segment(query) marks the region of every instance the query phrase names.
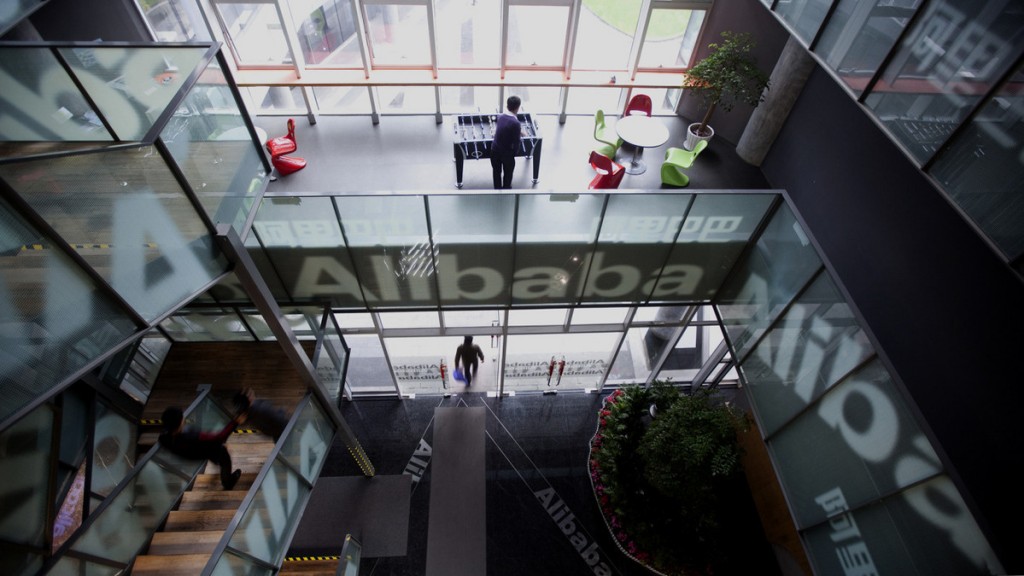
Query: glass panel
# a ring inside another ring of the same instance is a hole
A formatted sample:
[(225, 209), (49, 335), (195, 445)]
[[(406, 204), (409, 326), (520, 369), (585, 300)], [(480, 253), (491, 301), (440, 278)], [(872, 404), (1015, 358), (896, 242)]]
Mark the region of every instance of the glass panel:
[(326, 333), (323, 338), (322, 347), (315, 367), (318, 378), (330, 398), (337, 402), (342, 392), (343, 378), (346, 372), (348, 360), (348, 354), (343, 337), (338, 333), (333, 322), (328, 322)]
[(873, 2), (858, 0), (840, 0), (833, 14), (828, 21), (815, 50), (848, 86), (859, 95), (893, 46), (912, 15), (916, 12), (922, 0), (880, 0)]
[(569, 310), (568, 308), (547, 308), (543, 309), (510, 309), (508, 314), (509, 322), (509, 326), (562, 326), (565, 322), (566, 316)]
[(94, 110), (72, 81), (50, 49), (5, 46), (0, 51), (0, 82), (3, 86), (0, 96), (0, 141), (72, 141), (76, 140), (109, 141), (113, 139)]
[(569, 10), (569, 6), (552, 6), (512, 5), (508, 8), (508, 42), (506, 60), (508, 66), (564, 67), (564, 59)]
[(512, 277), (514, 208), (516, 199), (510, 195), (490, 195), (486, 196), (434, 196), (429, 198), (431, 227), (437, 260), (442, 305), (507, 304), (510, 296), (507, 279)]
[(19, 183), (18, 193), (68, 242), (77, 247), (80, 255), (147, 321), (167, 312), (224, 270), (227, 261), (217, 252), (207, 229), (165, 163), (152, 146), (138, 148), (48, 159), (44, 171), (36, 161), (0, 166), (0, 177)]
[(942, 0), (928, 3), (923, 16), (919, 19), (867, 98), (864, 102), (898, 141), (920, 162), (927, 160), (971, 111), (977, 100), (1004, 73), (1018, 51), (1018, 39), (1024, 31), (1024, 15), (1014, 1), (997, 4), (979, 3), (972, 0)]
[(966, 128), (940, 155), (931, 170), (931, 174), (943, 187), (947, 193), (996, 244), (1010, 260), (1024, 253), (1024, 195), (1019, 184), (1024, 181), (1024, 80), (1024, 68), (1018, 68), (1013, 77), (992, 98)]
[(499, 101), (499, 88), (495, 86), (454, 86), (450, 87), (440, 87), (441, 103), (441, 110), (443, 114), (470, 113), (497, 110)]
[(0, 12), (0, 33), (6, 33), (9, 27), (12, 27), (28, 15), (34, 10), (44, 4), (47, 0), (8, 0), (5, 4)]
[(789, 23), (796, 35), (806, 43), (810, 43), (824, 19), (833, 0), (791, 0), (786, 2), (780, 2), (776, 4), (775, 11), (785, 22)]
[(161, 325), (175, 341), (202, 342), (233, 341), (254, 341), (253, 336), (239, 318), (236, 312), (232, 310), (212, 309), (210, 310), (194, 310), (178, 313), (164, 320)]
[[(768, 195), (714, 195), (707, 194), (697, 196), (687, 215), (667, 263), (657, 279), (656, 287), (651, 293), (651, 301), (684, 301), (711, 299), (725, 280), (773, 201), (773, 197)], [(682, 211), (676, 211), (669, 214), (682, 214)]]
[(327, 114), (371, 114), (371, 109), (368, 88), (361, 86), (344, 87), (346, 86), (332, 87), (314, 86), (312, 90), (320, 112)]
[(613, 307), (609, 308), (574, 308), (570, 323), (574, 326), (578, 325), (601, 324), (622, 324), (630, 308), (626, 307)]
[(4, 456), (0, 461), (0, 538), (7, 541), (39, 548), (43, 546), (44, 531), (47, 523), (47, 499), (49, 480), (52, 434), (54, 423), (53, 409), (48, 405), (41, 405), (0, 434), (0, 446), (4, 446)]
[(234, 576), (238, 575), (253, 576), (272, 576), (274, 571), (258, 565), (254, 562), (234, 554), (230, 549), (226, 549), (224, 553), (218, 560), (213, 572), (213, 576)]
[(737, 270), (719, 292), (717, 309), (734, 351), (740, 358), (822, 264), (819, 257), (788, 206), (782, 204), (746, 258), (738, 263)]
[(208, 41), (212, 39), (202, 14), (197, 3), (191, 0), (166, 0), (157, 2), (141, 0), (137, 2), (154, 33), (158, 42), (177, 42)]
[(574, 56), (572, 66), (574, 70), (626, 71), (640, 13), (642, 0), (619, 0), (614, 2), (583, 2), (577, 27)]
[(435, 0), (435, 18), (438, 68), (497, 68), (499, 64), (501, 4), (500, 0), (478, 0), (468, 3), (463, 0)]
[(306, 108), (301, 86), (256, 86), (254, 87), (240, 87), (241, 92), (248, 95), (249, 108), (255, 113), (280, 114), (306, 114)]
[(273, 277), (280, 277), (284, 285), (294, 298), (329, 298), (332, 306), (364, 308), (362, 293), (348, 251), (343, 249), (345, 242), (330, 198), (308, 198), (269, 198), (262, 202), (253, 225), (255, 231), (273, 268)]
[(448, 311), (443, 311), (445, 326), (450, 328), (457, 327), (482, 327), (491, 326), (496, 327), (501, 326), (504, 316), (501, 310), (482, 310)]
[(379, 318), (382, 329), (407, 328), (425, 328), (440, 329), (439, 313), (433, 310), (428, 312), (392, 312), (380, 313)]
[[(594, 226), (600, 226), (598, 242), (590, 267), (583, 296), (587, 302), (644, 302), (652, 293), (679, 232), (692, 196), (684, 194), (667, 195), (610, 195), (604, 218)], [(685, 271), (665, 270), (664, 273), (675, 274), (681, 278), (690, 275)], [(688, 282), (682, 278), (675, 286), (680, 287)], [(684, 290), (689, 296), (692, 290)], [(693, 282), (700, 280), (698, 275)]]
[(135, 426), (116, 412), (108, 409), (101, 404), (97, 403), (98, 416), (95, 425), (95, 439), (92, 466), (91, 491), (106, 497), (127, 476), (134, 466), (137, 447)]
[(257, 196), (262, 190), (266, 175), (261, 154), (262, 142), (254, 141), (245, 124), (239, 107), (217, 62), (212, 61), (161, 133), (161, 138), (166, 145), (211, 219), (215, 223), (229, 223), (241, 235), (247, 218)]
[(145, 48), (79, 47), (58, 49), (78, 79), (121, 140), (141, 140), (182, 87), (184, 81), (199, 64), (207, 50), (205, 47), (187, 48)]
[(577, 301), (583, 293), (583, 287), (605, 195), (571, 195), (572, 202), (560, 195), (525, 195), (520, 197), (516, 251), (517, 268), (512, 292), (513, 304), (570, 303)]
[[(385, 344), (392, 367), (402, 394), (441, 394), (445, 387), (455, 387), (459, 390), (464, 389), (465, 383), (454, 380), (451, 373), (454, 368), (454, 355), (457, 347), (462, 344), (463, 338), (441, 337), (399, 337), (385, 339)], [(493, 351), (486, 349), (485, 339), (481, 337), (474, 342), (482, 347), (485, 357), (484, 361), (479, 362), (477, 374), (472, 383), (474, 391), (495, 390), (496, 378), (492, 378), (494, 370), (487, 367), (496, 356)], [(446, 382), (442, 383), (440, 365), (443, 360), (447, 367)]]
[(287, 550), (286, 537), (291, 534), (294, 523), (298, 521), (310, 491), (309, 487), (293, 472), (279, 461), (274, 460), (271, 466), (249, 507), (245, 512), (229, 543), (230, 547), (270, 563), (277, 564)]
[(377, 334), (367, 335), (346, 334), (346, 341), (350, 347), (350, 361), (346, 382), (354, 393), (397, 393), (392, 375), (384, 355), (384, 351)]
[[(88, 528), (75, 542), (71, 549), (83, 553), (124, 563), (130, 562), (149, 541), (166, 514), (176, 502), (186, 486), (186, 479), (165, 469), (157, 462), (152, 460), (145, 464), (137, 476), (130, 480), (131, 484), (121, 491)], [(193, 461), (193, 471), (206, 463)]]
[(334, 318), (342, 330), (346, 330), (362, 328), (375, 328), (372, 315), (364, 312), (347, 312), (345, 313), (335, 313)]
[(639, 62), (639, 69), (676, 69), (690, 67), (696, 44), (705, 15), (705, 10), (654, 9), (651, 15)]
[[(670, 380), (677, 383), (692, 382), (694, 378), (703, 367), (711, 354), (721, 342), (724, 337), (718, 325), (690, 325), (685, 330), (667, 357), (664, 365), (656, 377), (659, 380)], [(711, 319), (713, 313), (708, 311), (708, 307), (702, 306), (694, 318), (695, 321)], [(651, 330), (656, 334), (658, 330), (665, 330), (659, 327)], [(648, 346), (657, 341), (651, 340), (647, 342)]]
[(505, 370), (505, 390), (526, 391), (593, 388), (598, 386), (609, 361), (610, 355), (620, 337), (620, 333), (604, 333), (523, 335), (510, 335), (507, 344)]
[[(817, 496), (839, 487), (850, 507), (856, 507), (931, 476), (939, 470), (929, 462), (938, 462), (938, 457), (929, 446), (881, 363), (876, 360), (828, 392), (812, 411), (805, 412), (769, 440), (775, 461), (786, 463), (779, 470), (780, 480), (791, 504), (798, 525), (808, 526), (827, 520), (827, 513), (816, 501)], [(900, 457), (912, 455), (898, 464), (898, 475), (892, 473)]]
[(676, 88), (645, 88), (644, 92), (651, 96), (652, 100), (652, 115), (675, 115), (675, 110), (683, 90)]
[(119, 576), (124, 573), (124, 568), (117, 568), (101, 564), (75, 558), (64, 556), (47, 572), (47, 576)]
[[(833, 516), (830, 521), (805, 532), (803, 540), (814, 565), (814, 572), (823, 576), (848, 576), (852, 574), (1001, 574), (1005, 572), (951, 480), (942, 476), (889, 498), (877, 505), (850, 511), (842, 490), (837, 487), (818, 496), (818, 505)], [(947, 545), (936, 546), (937, 539)]]
[(293, 60), (284, 33), (283, 27), (274, 4), (264, 3), (237, 3), (215, 4), (224, 31), (225, 39), (232, 50), (239, 66), (275, 66), (290, 65)]
[(260, 341), (272, 341), (276, 339), (271, 329), (262, 316), (257, 311), (249, 314), (241, 314), (245, 322), (256, 336), (256, 339)]
[(534, 114), (549, 114), (560, 113), (561, 109), (560, 96), (561, 98), (561, 88), (557, 87), (538, 87), (518, 86), (506, 90), (506, 97), (513, 95), (519, 95), (523, 103), (520, 109), (521, 114), (532, 112)]
[(297, 33), (300, 47), (307, 65), (337, 68), (362, 68), (362, 60), (352, 0), (292, 0), (289, 7)]
[(397, 114), (434, 113), (436, 109), (436, 99), (433, 87), (425, 86), (380, 86), (376, 88), (378, 96), (378, 107), (381, 114)]
[[(120, 343), (133, 333), (135, 326), (103, 292), (98, 291), (92, 279), (48, 240), (41, 236), (17, 216), (5, 201), (0, 201), (0, 335), (3, 339), (0, 355), (0, 419), (6, 418), (92, 360)], [(22, 174), (29, 178), (45, 178), (46, 172), (15, 165), (0, 167), (0, 174)]]
[(628, 330), (616, 357), (606, 383), (608, 385), (621, 385), (646, 382), (651, 372), (653, 361), (661, 350), (648, 350), (646, 343), (651, 328), (645, 327), (637, 327)]
[(335, 430), (331, 422), (320, 408), (315, 398), (310, 398), (297, 419), (291, 432), (285, 440), (280, 451), (279, 457), (287, 461), (305, 477), (307, 481), (313, 482), (318, 476), (334, 437)]
[(372, 308), (393, 305), (436, 305), (437, 300), (434, 264), (429, 249), (430, 245), (422, 196), (349, 197), (336, 197), (343, 228), (368, 305)]
[(763, 433), (770, 436), (782, 424), (827, 390), (874, 352), (866, 335), (862, 332), (852, 311), (838, 292), (830, 278), (823, 273), (815, 280), (744, 361), (740, 369), (746, 379), (748, 393), (756, 407)]
[(595, 110), (600, 109), (611, 115), (617, 115), (619, 108), (619, 104), (622, 88), (597, 88), (573, 87), (568, 90), (567, 114), (594, 114)]
[(364, 5), (366, 27), (371, 57), (374, 66), (429, 66), (431, 62), (431, 51), (429, 42), (426, 6), (406, 5), (375, 5)]

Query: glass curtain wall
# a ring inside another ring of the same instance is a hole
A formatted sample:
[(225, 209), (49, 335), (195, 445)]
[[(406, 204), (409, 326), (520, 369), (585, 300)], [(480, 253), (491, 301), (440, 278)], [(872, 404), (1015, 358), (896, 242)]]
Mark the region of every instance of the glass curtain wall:
[(1024, 133), (1022, 129), (1021, 71), (1024, 47), (1019, 40), (1024, 31), (1024, 14), (1016, 1), (973, 2), (969, 0), (900, 0), (868, 1), (842, 0), (832, 3), (816, 0), (774, 3), (774, 12), (821, 60), (833, 74), (881, 125), (910, 159), (932, 177), (933, 181), (984, 235), (1011, 265), (1024, 268), (1024, 204), (1017, 185), (1024, 173)]

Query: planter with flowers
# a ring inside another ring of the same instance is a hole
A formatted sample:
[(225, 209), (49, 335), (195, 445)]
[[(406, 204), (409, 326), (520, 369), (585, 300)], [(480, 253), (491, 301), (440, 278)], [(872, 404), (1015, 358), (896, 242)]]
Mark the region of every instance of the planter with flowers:
[(726, 560), (721, 547), (725, 537), (718, 516), (719, 506), (737, 486), (740, 451), (736, 441), (736, 431), (747, 426), (743, 414), (703, 392), (683, 396), (669, 384), (656, 382), (652, 387), (629, 386), (614, 392), (606, 398), (599, 414), (598, 429), (591, 443), (589, 464), (594, 493), (607, 525), (619, 548), (629, 557), (659, 574), (694, 576), (714, 573)]

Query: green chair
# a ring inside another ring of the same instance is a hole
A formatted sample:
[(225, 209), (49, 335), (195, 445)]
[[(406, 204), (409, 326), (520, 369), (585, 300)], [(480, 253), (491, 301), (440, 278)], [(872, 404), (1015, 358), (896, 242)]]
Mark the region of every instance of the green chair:
[(613, 130), (607, 127), (603, 110), (598, 109), (595, 114), (594, 138), (602, 144), (595, 149), (596, 152), (609, 158), (613, 159), (618, 149), (621, 145), (623, 141), (617, 136)]
[(665, 159), (661, 169), (661, 178), (663, 184), (679, 187), (683, 187), (687, 186), (689, 182), (689, 177), (681, 170), (690, 168), (698, 155), (707, 147), (707, 140), (701, 140), (696, 145), (692, 151), (679, 148), (670, 147), (666, 151)]

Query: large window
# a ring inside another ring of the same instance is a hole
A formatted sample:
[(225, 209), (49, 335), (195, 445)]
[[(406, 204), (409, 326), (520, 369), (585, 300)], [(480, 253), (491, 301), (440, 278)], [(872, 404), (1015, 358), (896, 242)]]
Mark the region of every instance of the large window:
[(364, 18), (373, 66), (398, 67), (422, 67), (431, 65), (431, 55), (427, 17), (427, 5), (386, 4), (367, 3), (364, 7)]
[(506, 64), (511, 67), (564, 67), (565, 48), (570, 11), (570, 6), (540, 5), (510, 5), (508, 9), (507, 44)]

